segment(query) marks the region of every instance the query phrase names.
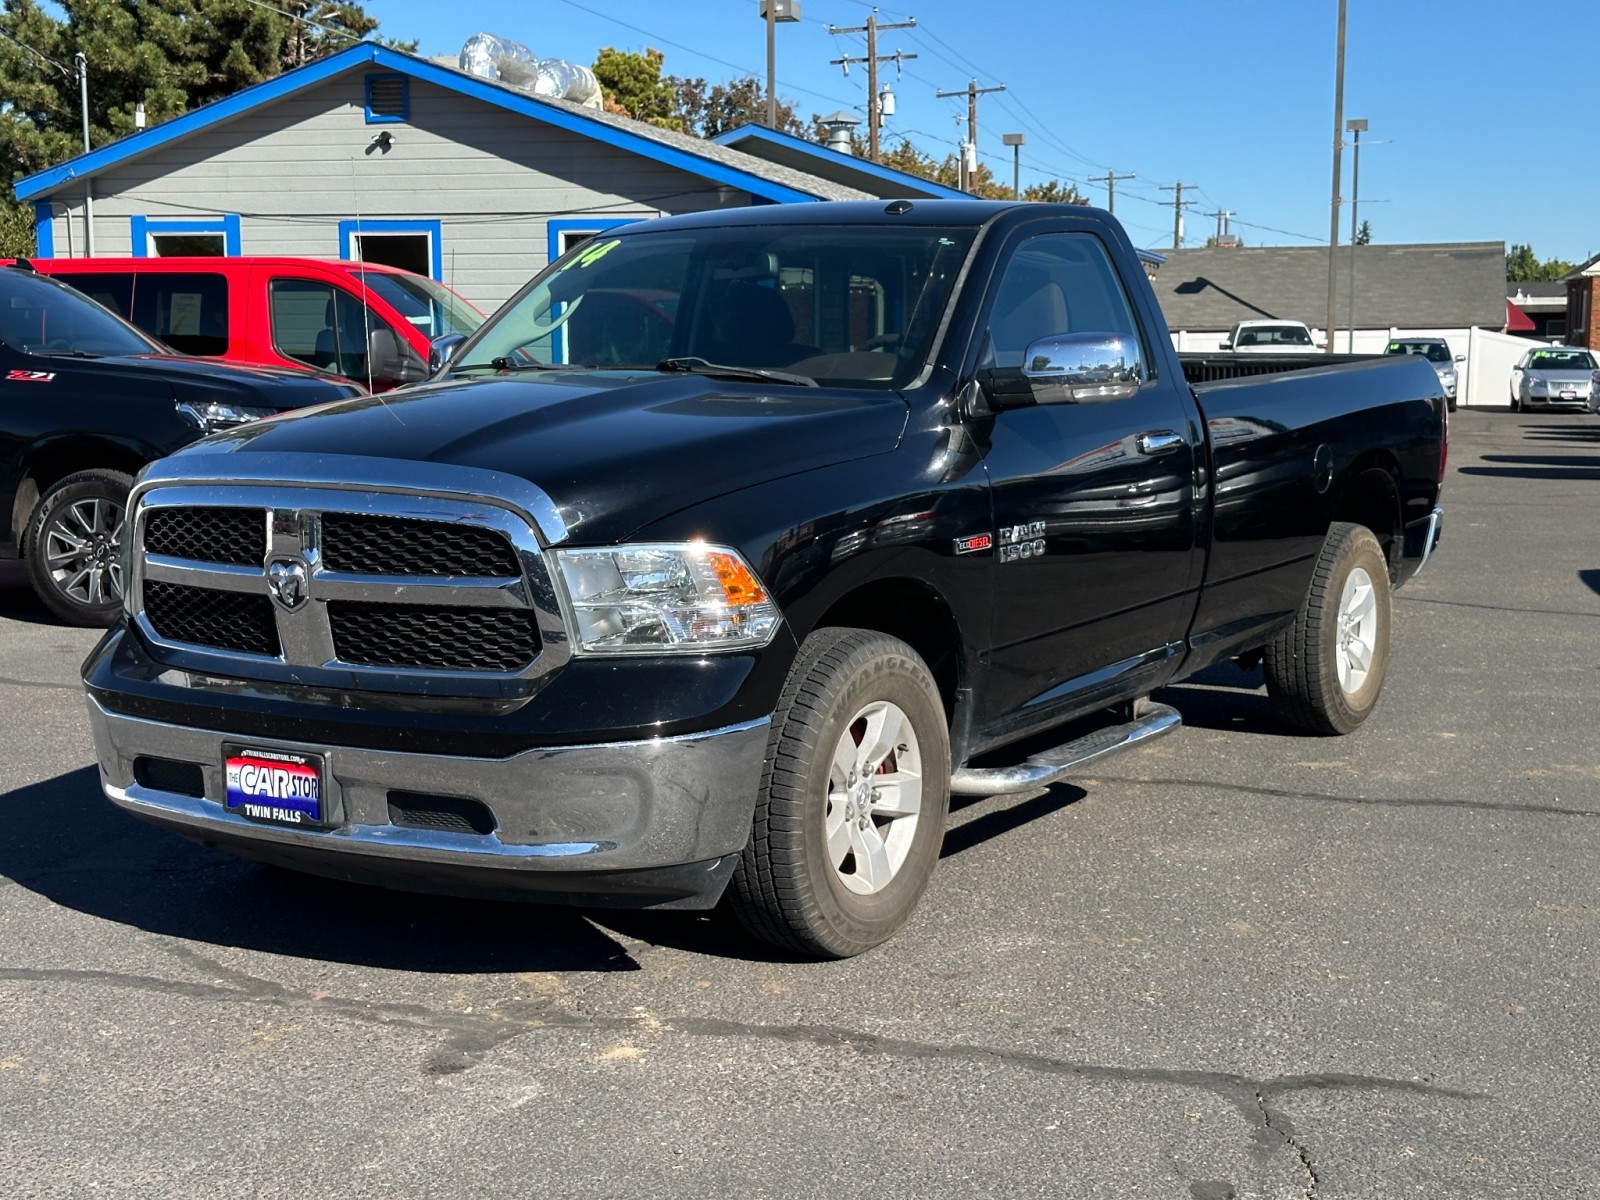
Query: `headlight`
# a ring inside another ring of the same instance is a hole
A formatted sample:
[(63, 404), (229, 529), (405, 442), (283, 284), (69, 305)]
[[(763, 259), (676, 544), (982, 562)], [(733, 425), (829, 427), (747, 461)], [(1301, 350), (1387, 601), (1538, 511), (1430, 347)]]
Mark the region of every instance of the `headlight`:
[(619, 548), (557, 550), (556, 558), (576, 625), (576, 649), (581, 652), (621, 654), (695, 653), (766, 645), (774, 634), (782, 617), (760, 581), (734, 550), (700, 543), (625, 546)]
[(178, 411), (193, 421), (207, 434), (230, 428), (274, 414), (276, 409), (243, 406), (224, 401), (193, 402), (180, 400), (176, 405)]

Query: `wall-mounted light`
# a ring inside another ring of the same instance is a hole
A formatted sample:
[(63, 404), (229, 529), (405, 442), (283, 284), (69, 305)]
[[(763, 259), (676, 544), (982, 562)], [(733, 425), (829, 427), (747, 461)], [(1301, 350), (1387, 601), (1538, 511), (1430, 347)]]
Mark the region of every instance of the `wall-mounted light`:
[(385, 154), (391, 149), (394, 139), (392, 133), (386, 130), (375, 135), (372, 140), (371, 148), (375, 148)]

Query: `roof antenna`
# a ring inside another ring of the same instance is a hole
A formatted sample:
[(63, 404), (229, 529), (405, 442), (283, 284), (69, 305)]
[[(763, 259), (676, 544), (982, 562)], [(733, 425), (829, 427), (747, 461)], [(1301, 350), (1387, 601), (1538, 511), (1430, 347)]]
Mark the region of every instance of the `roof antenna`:
[[(355, 218), (353, 245), (357, 255), (356, 261), (362, 265), (355, 274), (360, 282), (362, 317), (364, 341), (362, 358), (366, 369), (366, 381), (368, 393), (377, 397), (385, 410), (403, 425), (403, 421), (388, 405), (382, 394), (374, 390), (371, 359), (372, 335), (367, 277), (361, 252), (362, 221), (359, 202), (359, 189), (356, 177), (353, 155), (349, 160), (352, 179), (352, 199)], [(341, 323), (338, 318), (338, 289), (334, 288), (334, 342), (337, 355), (341, 342)]]

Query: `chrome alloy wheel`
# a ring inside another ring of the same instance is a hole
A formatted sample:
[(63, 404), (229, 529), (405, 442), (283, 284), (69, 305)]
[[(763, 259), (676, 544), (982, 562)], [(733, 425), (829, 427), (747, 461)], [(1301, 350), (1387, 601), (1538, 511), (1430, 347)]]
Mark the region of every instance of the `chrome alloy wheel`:
[(1378, 640), (1378, 611), (1373, 581), (1364, 568), (1356, 567), (1347, 576), (1341, 596), (1338, 616), (1336, 662), (1340, 687), (1348, 695), (1358, 692), (1365, 682), (1372, 663)]
[(912, 723), (901, 707), (886, 701), (876, 701), (863, 707), (850, 721), (835, 747), (830, 769), (824, 829), (829, 860), (843, 885), (856, 894), (871, 895), (886, 887), (904, 863), (914, 838), (922, 806), (922, 762), (918, 740)]
[(105, 497), (87, 497), (64, 505), (50, 517), (41, 533), (45, 561), (56, 590), (79, 603), (99, 606), (122, 598), (123, 590), (121, 550), (125, 533), (124, 506)]

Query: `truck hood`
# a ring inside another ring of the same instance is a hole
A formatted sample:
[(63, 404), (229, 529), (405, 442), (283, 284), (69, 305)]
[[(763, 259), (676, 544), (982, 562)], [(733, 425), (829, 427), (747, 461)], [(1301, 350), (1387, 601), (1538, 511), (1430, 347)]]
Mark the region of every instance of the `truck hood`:
[(243, 366), (207, 359), (153, 354), (111, 357), (82, 358), (65, 355), (35, 356), (38, 369), (113, 387), (120, 379), (137, 380), (147, 388), (154, 379), (171, 383), (179, 400), (225, 400), (248, 406), (285, 411), (361, 395), (363, 390), (342, 379), (309, 370), (263, 366)]
[(890, 452), (898, 442), (909, 411), (899, 394), (724, 381), (694, 375), (554, 372), (442, 382), (260, 421), (197, 443), (193, 453), (234, 452), (237, 478), (250, 479), (253, 455), (354, 456), (467, 467), (519, 477), (542, 490), (562, 513), (569, 541), (593, 544), (618, 542), (642, 525), (709, 499), (788, 475)]

